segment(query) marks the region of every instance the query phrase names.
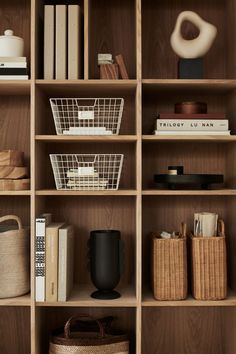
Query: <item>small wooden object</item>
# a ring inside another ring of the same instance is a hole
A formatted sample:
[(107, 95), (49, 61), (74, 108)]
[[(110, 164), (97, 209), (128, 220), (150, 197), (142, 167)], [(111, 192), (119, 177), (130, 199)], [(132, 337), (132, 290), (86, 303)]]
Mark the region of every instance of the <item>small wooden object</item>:
[(124, 61), (123, 56), (120, 54), (115, 57), (117, 63), (119, 67), (120, 74), (122, 79), (129, 79), (129, 78), (126, 67)]
[(23, 166), (24, 153), (19, 151), (13, 150), (3, 150), (1, 151), (0, 152), (0, 166), (13, 166), (18, 167)]
[(21, 179), (17, 180), (11, 179), (0, 179), (0, 190), (3, 191), (12, 191), (29, 190), (30, 188), (30, 179)]
[(188, 114), (206, 114), (207, 112), (207, 104), (203, 102), (182, 102), (180, 103), (176, 103), (175, 106), (175, 113)]
[(119, 78), (118, 65), (116, 64), (102, 64), (104, 65), (100, 65), (100, 79), (107, 80), (115, 80)]
[(27, 167), (23, 167), (5, 166), (1, 166), (0, 169), (0, 179), (20, 179), (26, 177), (27, 177), (28, 173)]

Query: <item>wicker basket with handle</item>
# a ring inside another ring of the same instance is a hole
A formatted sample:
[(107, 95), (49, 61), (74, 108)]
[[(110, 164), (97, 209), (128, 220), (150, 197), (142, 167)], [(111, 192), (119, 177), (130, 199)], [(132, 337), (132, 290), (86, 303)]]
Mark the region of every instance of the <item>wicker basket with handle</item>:
[(181, 300), (186, 298), (187, 294), (187, 261), (186, 238), (186, 223), (181, 223), (180, 237), (176, 239), (165, 239), (157, 238), (160, 236), (153, 233), (152, 264), (152, 277), (154, 298), (157, 300)]
[(29, 230), (22, 227), (21, 220), (16, 216), (12, 215), (8, 215), (0, 218), (0, 223), (5, 221), (16, 220), (19, 229), (15, 229), (11, 227), (5, 227), (0, 229), (0, 298), (16, 297), (28, 293), (30, 289), (30, 263), (29, 259), (30, 255), (30, 250), (29, 246), (30, 242), (29, 234)]
[[(83, 315), (72, 316), (67, 322), (64, 327), (64, 332), (54, 334), (51, 338), (49, 350), (49, 354), (129, 354), (129, 345), (128, 336), (125, 334), (107, 334), (101, 321), (95, 319), (91, 316), (82, 314)], [(77, 330), (76, 332), (71, 330), (73, 323), (82, 318), (87, 318), (97, 323), (98, 332), (92, 331), (91, 330), (87, 332)]]
[(192, 290), (194, 298), (201, 300), (218, 300), (225, 299), (227, 295), (227, 274), (226, 251), (225, 232), (225, 228), (223, 220), (219, 220), (218, 227), (218, 236), (210, 237), (201, 237), (191, 236), (192, 260)]

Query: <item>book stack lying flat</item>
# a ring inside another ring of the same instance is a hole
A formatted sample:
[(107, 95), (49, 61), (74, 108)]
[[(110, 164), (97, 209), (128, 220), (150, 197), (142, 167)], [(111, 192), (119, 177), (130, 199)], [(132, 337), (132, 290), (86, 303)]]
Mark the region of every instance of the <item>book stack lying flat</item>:
[(219, 135), (221, 136), (230, 135), (229, 125), (229, 121), (226, 117), (225, 113), (217, 113), (195, 114), (169, 113), (160, 113), (157, 118), (156, 123), (154, 134), (157, 135)]
[(67, 172), (67, 187), (73, 189), (90, 190), (88, 189), (97, 190), (106, 189), (109, 183), (108, 179), (101, 178), (97, 172), (93, 167), (81, 167), (77, 169), (69, 169)]
[(27, 70), (27, 62), (26, 57), (0, 57), (0, 80), (26, 80), (28, 79)]
[(36, 288), (36, 301), (41, 302), (47, 301), (48, 302), (67, 301), (73, 286), (73, 267), (74, 239), (74, 231), (72, 225), (66, 225), (63, 223), (52, 223), (52, 214), (41, 214), (36, 220), (36, 233), (35, 256), (35, 266)]

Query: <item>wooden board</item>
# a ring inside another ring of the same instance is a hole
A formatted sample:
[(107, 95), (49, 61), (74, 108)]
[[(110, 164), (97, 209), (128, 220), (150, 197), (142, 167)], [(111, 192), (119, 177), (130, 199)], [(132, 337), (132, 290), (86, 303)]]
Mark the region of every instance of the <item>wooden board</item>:
[(12, 191), (29, 190), (30, 188), (30, 179), (18, 179), (20, 180), (12, 179), (0, 179), (0, 190), (3, 191)]
[(27, 177), (28, 173), (28, 169), (25, 167), (4, 166), (3, 166), (0, 166), (0, 179), (20, 179), (26, 177)]
[(18, 167), (23, 166), (24, 153), (19, 151), (13, 150), (4, 150), (0, 151), (0, 166), (13, 166)]

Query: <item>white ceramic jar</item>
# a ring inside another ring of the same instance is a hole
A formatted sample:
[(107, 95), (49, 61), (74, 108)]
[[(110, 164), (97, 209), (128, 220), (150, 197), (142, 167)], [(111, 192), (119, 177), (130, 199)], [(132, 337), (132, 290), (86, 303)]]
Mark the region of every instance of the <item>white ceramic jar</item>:
[(4, 35), (0, 36), (0, 57), (22, 57), (24, 54), (24, 41), (22, 38), (15, 36), (13, 31), (8, 29), (4, 31)]

